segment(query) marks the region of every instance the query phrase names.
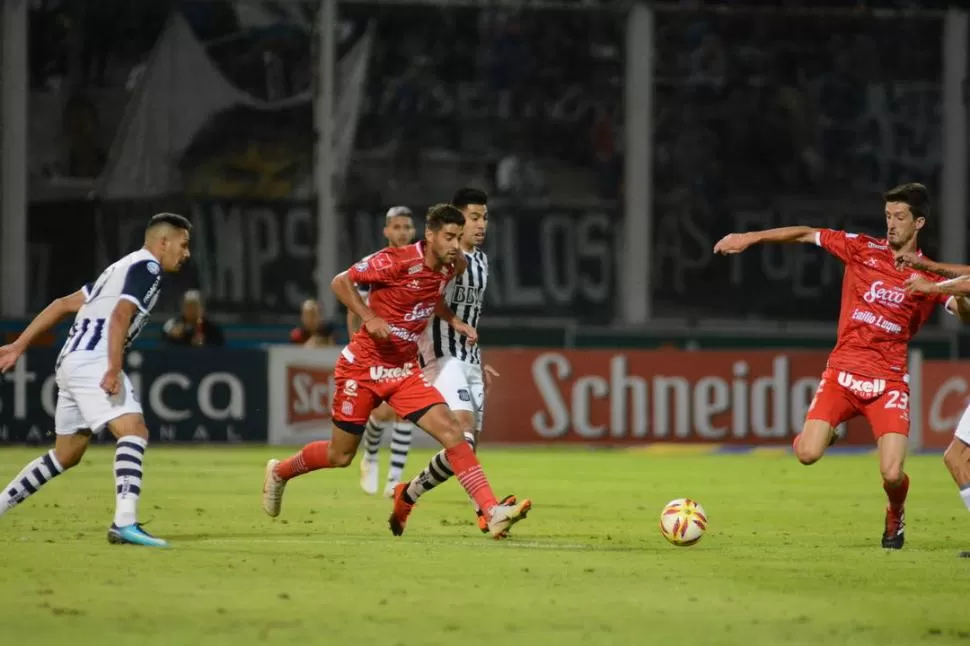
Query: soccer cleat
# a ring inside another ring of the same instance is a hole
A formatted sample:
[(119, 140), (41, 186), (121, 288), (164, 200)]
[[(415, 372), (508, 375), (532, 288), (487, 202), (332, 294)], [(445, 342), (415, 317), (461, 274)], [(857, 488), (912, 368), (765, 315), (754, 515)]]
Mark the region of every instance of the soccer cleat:
[[(484, 513), (479, 509), (476, 509), (478, 524), (480, 530), (484, 535), (489, 533), (488, 521), (485, 517)], [(516, 505), (516, 498), (514, 495), (510, 495), (503, 498), (499, 503), (501, 505)], [(506, 533), (503, 538), (508, 534)]]
[(882, 547), (886, 549), (900, 549), (903, 547), (905, 538), (905, 515), (903, 510), (897, 512), (888, 507), (887, 508), (885, 519), (885, 529), (882, 538)]
[(364, 492), (370, 495), (375, 495), (378, 491), (379, 465), (377, 461), (365, 458), (360, 461), (360, 485)]
[(970, 551), (962, 551), (958, 553), (959, 558), (970, 558)]
[(492, 510), (488, 525), (489, 532), (494, 539), (501, 539), (506, 535), (511, 526), (525, 518), (530, 510), (532, 505), (531, 500), (527, 499), (515, 504), (499, 504)]
[(279, 477), (276, 473), (276, 467), (279, 465), (280, 461), (276, 459), (270, 459), (267, 463), (265, 473), (262, 495), (262, 506), (265, 513), (272, 517), (276, 517), (280, 514), (283, 494), (286, 486), (286, 481)]
[(405, 501), (403, 497), (408, 485), (405, 482), (394, 486), (393, 496), (394, 504), (392, 512), (389, 518), (389, 526), (394, 536), (398, 536), (402, 535), (405, 529), (408, 518), (414, 506), (414, 505)]
[(119, 527), (114, 524), (109, 528), (107, 536), (108, 542), (112, 544), (128, 544), (152, 547), (168, 547), (167, 541), (153, 536), (144, 530), (140, 522), (135, 524)]

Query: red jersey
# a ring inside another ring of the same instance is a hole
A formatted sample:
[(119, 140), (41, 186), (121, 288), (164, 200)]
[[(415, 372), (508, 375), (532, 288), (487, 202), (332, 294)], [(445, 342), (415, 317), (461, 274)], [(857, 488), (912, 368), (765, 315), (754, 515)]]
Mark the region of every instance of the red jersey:
[(447, 284), (455, 275), (455, 265), (450, 263), (434, 271), (424, 263), (425, 242), (418, 243), (398, 248), (389, 247), (360, 261), (348, 270), (349, 279), (360, 286), (369, 286), (369, 307), (389, 325), (391, 333), (387, 340), (379, 341), (370, 336), (363, 325), (354, 335), (347, 348), (357, 363), (398, 367), (417, 359), (417, 343), (425, 329)]
[(928, 319), (936, 305), (945, 305), (950, 296), (907, 293), (903, 284), (911, 275), (918, 274), (935, 281), (938, 277), (909, 268), (897, 270), (892, 250), (885, 239), (833, 230), (824, 230), (816, 233), (816, 243), (845, 264), (837, 342), (828, 359), (827, 367), (869, 377), (900, 381), (907, 378), (908, 343)]

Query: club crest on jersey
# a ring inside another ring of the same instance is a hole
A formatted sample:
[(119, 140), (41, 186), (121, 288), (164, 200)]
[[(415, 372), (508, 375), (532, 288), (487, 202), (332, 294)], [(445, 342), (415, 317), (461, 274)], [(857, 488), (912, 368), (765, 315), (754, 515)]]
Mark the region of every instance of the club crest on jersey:
[(390, 266), (392, 262), (391, 258), (389, 257), (387, 253), (380, 253), (370, 258), (370, 261), (376, 269), (383, 269)]
[(344, 385), (343, 394), (347, 397), (356, 397), (358, 393), (358, 384), (355, 380), (351, 379), (347, 379)]
[(863, 299), (868, 303), (879, 303), (891, 306), (897, 306), (903, 303), (905, 298), (905, 292), (899, 289), (885, 285), (884, 281), (875, 281), (870, 286), (869, 290), (864, 294)]
[(865, 260), (864, 263), (868, 266), (873, 268), (877, 266), (878, 265), (878, 261), (875, 257), (870, 257)]

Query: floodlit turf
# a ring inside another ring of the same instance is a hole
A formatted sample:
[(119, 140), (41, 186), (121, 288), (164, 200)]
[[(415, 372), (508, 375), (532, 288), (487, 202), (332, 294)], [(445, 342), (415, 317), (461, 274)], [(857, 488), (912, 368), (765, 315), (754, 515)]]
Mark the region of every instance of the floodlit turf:
[[(908, 542), (903, 552), (885, 553), (879, 546), (884, 501), (874, 456), (831, 456), (812, 468), (799, 467), (788, 455), (699, 456), (597, 451), (485, 451), (485, 463), (499, 495), (512, 492), (534, 498), (533, 514), (503, 543), (483, 538), (472, 524), (472, 509), (455, 483), (427, 496), (415, 510), (404, 538), (393, 538), (385, 527), (389, 501), (365, 496), (357, 487), (357, 469), (312, 474), (290, 483), (280, 520), (267, 519), (258, 506), (263, 466), (272, 449), (156, 448), (149, 450), (142, 511), (150, 530), (173, 541), (169, 550), (109, 546), (104, 537), (113, 506), (110, 451), (93, 449), (85, 463), (0, 520), (0, 643), (40, 645), (349, 644), (556, 644), (944, 644), (970, 641), (970, 562), (955, 558), (957, 550), (970, 547), (970, 520), (938, 456), (912, 458)], [(668, 546), (656, 529), (661, 505), (681, 495), (695, 497), (705, 506), (711, 521), (709, 533), (693, 548)], [(5, 483), (38, 450), (0, 449), (0, 477)], [(429, 452), (412, 455), (411, 469), (424, 464)]]

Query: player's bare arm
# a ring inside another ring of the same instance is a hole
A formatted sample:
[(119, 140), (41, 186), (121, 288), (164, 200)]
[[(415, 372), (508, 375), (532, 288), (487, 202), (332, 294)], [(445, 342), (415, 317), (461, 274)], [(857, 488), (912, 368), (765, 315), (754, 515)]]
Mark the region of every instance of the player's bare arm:
[(348, 309), (348, 317), (355, 316), (359, 318), (367, 332), (373, 337), (380, 340), (387, 339), (391, 333), (386, 322), (375, 314), (362, 299), (353, 282), (346, 272), (342, 272), (332, 280), (331, 287), (335, 295)]
[(820, 229), (806, 226), (791, 226), (744, 233), (731, 233), (719, 240), (714, 249), (714, 253), (725, 255), (741, 253), (749, 247), (757, 244), (772, 243), (800, 243), (815, 244), (816, 236)]
[(970, 277), (960, 277), (940, 282), (935, 282), (924, 277), (920, 276), (914, 276), (907, 280), (905, 284), (908, 291), (930, 294), (939, 294), (962, 297), (970, 296)]
[(435, 315), (444, 321), (458, 332), (466, 337), (470, 343), (477, 343), (478, 337), (475, 328), (461, 320), (446, 304), (444, 298), (440, 298), (436, 305), (435, 311)]
[(132, 302), (126, 299), (121, 299), (115, 307), (110, 318), (108, 329), (108, 367), (101, 384), (102, 389), (109, 395), (115, 395), (120, 391), (121, 383), (120, 374), (122, 370), (124, 349), (125, 342), (130, 324), (137, 311), (137, 306)]
[(955, 264), (938, 262), (911, 252), (906, 252), (899, 254), (896, 258), (896, 263), (899, 268), (908, 267), (939, 275), (946, 278), (956, 278), (966, 276), (970, 276), (970, 266)]
[(28, 326), (13, 343), (0, 347), (0, 372), (5, 372), (14, 366), (21, 355), (38, 336), (46, 332), (68, 314), (76, 313), (84, 303), (86, 298), (84, 290), (79, 290), (71, 294), (58, 298), (53, 301), (32, 320)]
[(361, 326), (361, 319), (356, 315), (352, 312), (348, 311), (346, 318), (346, 323), (348, 331), (348, 335), (353, 336)]

